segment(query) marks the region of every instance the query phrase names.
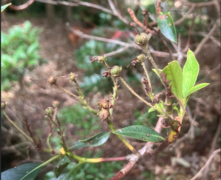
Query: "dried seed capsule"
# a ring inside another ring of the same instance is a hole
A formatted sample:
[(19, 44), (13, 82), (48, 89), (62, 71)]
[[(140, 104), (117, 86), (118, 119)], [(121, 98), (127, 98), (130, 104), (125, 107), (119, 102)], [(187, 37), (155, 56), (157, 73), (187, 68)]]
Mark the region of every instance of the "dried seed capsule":
[(48, 81), (50, 85), (52, 85), (56, 84), (57, 79), (53, 76), (52, 76), (48, 78)]
[(107, 109), (102, 108), (100, 112), (99, 113), (99, 118), (102, 122), (103, 121), (107, 120), (110, 115), (109, 110)]
[(101, 108), (108, 109), (112, 108), (113, 106), (109, 99), (103, 99), (99, 104)]

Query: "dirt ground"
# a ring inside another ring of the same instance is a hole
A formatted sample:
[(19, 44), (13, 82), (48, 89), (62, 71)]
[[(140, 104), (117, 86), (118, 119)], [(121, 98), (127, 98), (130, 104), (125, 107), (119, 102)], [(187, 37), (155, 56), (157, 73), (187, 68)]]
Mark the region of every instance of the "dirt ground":
[[(74, 91), (73, 87), (66, 78), (69, 73), (73, 72), (79, 75), (78, 79), (81, 81), (85, 72), (77, 69), (74, 54), (75, 49), (80, 47), (84, 40), (80, 40), (75, 46), (70, 40), (64, 24), (60, 22), (56, 23), (53, 27), (48, 25), (47, 19), (29, 19), (33, 25), (44, 29), (40, 36), (41, 56), (49, 61), (47, 63), (38, 67), (33, 72), (28, 72), (24, 79), (25, 84), (31, 83), (31, 87), (25, 88), (21, 93), (16, 86), (11, 92), (2, 92), (2, 98), (8, 102), (8, 112), (11, 118), (15, 120), (21, 127), (24, 126), (23, 118), (27, 117), (32, 128), (41, 129), (41, 135), (38, 137), (42, 139), (43, 146), (47, 146), (44, 138), (48, 133), (47, 125), (42, 122), (44, 118), (44, 109), (50, 105), (55, 100), (59, 100), (61, 108), (78, 103), (68, 95), (63, 93), (46, 83), (48, 76), (65, 76), (58, 79), (58, 83), (62, 86)], [(196, 124), (197, 130), (201, 128), (199, 136), (193, 140), (185, 139), (174, 145), (169, 146), (164, 152), (160, 154), (156, 161), (147, 162), (143, 159), (124, 179), (130, 179), (137, 176), (146, 169), (153, 170), (159, 180), (161, 174), (171, 176), (176, 179), (188, 179), (200, 169), (206, 161), (220, 120), (220, 97), (219, 93), (220, 87), (220, 78), (217, 74), (221, 71), (219, 70), (214, 73), (209, 74), (207, 79), (212, 82), (211, 87), (205, 91), (198, 93), (201, 99), (194, 97), (190, 101), (190, 108), (199, 113)], [(138, 101), (122, 87), (119, 92), (114, 114), (113, 121), (116, 127), (122, 127), (128, 125), (135, 109), (145, 112), (145, 109), (142, 103)], [(2, 170), (13, 167), (25, 162), (32, 162), (32, 158), (38, 161), (41, 159), (48, 159), (48, 154), (41, 152), (39, 153), (30, 146), (30, 159), (24, 156), (15, 149), (10, 149), (2, 151)], [(209, 48), (207, 52), (202, 53), (199, 57), (202, 68), (202, 73), (206, 73), (215, 68), (219, 63), (217, 59), (220, 55), (216, 48)], [(123, 156), (129, 152), (120, 141), (112, 137), (108, 141), (102, 148), (104, 151), (103, 157)], [(19, 25), (23, 23), (25, 19), (19, 18), (14, 18), (14, 16), (6, 16), (6, 20), (1, 22), (2, 31), (5, 32), (14, 25)], [(211, 165), (210, 176), (214, 179), (218, 179), (220, 168), (220, 157), (218, 154)], [(96, 102), (104, 98), (98, 91), (96, 94), (90, 93), (87, 98), (93, 107), (97, 108)], [(3, 148), (9, 135), (16, 140), (14, 136), (16, 133), (12, 128), (8, 131), (6, 129), (2, 131), (2, 138), (1, 143)], [(65, 130), (70, 132), (66, 138), (72, 139), (73, 144), (78, 140), (78, 136), (74, 134), (75, 129), (73, 125), (67, 125)], [(188, 130), (190, 126), (189, 122), (186, 117), (184, 121), (183, 129), (180, 135), (181, 138)], [(142, 147), (143, 143), (130, 142), (137, 148)], [(181, 162), (182, 158), (190, 164), (190, 167)], [(89, 33), (92, 31), (81, 27), (77, 27)], [(107, 126), (101, 124), (102, 130), (108, 130)], [(76, 153), (84, 154), (87, 150), (80, 150)], [(3, 119), (2, 124), (8, 126), (7, 122)], [(207, 63), (212, 59), (215, 63)], [(95, 153), (99, 148), (93, 148)], [(8, 156), (12, 156), (9, 162)]]

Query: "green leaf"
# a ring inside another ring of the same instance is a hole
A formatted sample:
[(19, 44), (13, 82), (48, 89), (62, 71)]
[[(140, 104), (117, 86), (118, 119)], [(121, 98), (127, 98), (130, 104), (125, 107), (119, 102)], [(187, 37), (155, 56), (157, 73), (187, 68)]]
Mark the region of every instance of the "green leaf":
[(69, 158), (66, 156), (65, 156), (58, 162), (59, 163), (55, 166), (54, 171), (56, 178), (58, 178), (66, 167), (70, 162)]
[(150, 108), (148, 112), (149, 113), (157, 110), (154, 108)]
[[(5, 171), (1, 173), (1, 179), (4, 180), (26, 180), (35, 179), (38, 174), (42, 168), (44, 166), (42, 166), (38, 168), (36, 167), (40, 166), (41, 163), (27, 163), (29, 164), (24, 164), (11, 169)], [(36, 170), (32, 171), (34, 169), (37, 168)], [(30, 172), (31, 170), (31, 173), (28, 172)]]
[(168, 39), (173, 42), (177, 43), (177, 36), (175, 27), (173, 21), (173, 19), (169, 12), (162, 13), (162, 11), (157, 18), (157, 22), (160, 30), (163, 35)]
[(70, 150), (81, 148), (85, 147), (89, 147), (89, 145), (79, 141), (75, 142), (73, 146), (70, 147)]
[(3, 12), (7, 7), (11, 5), (11, 3), (8, 3), (8, 4), (1, 6), (1, 12)]
[(166, 76), (168, 81), (171, 80), (170, 84), (168, 85), (172, 86), (171, 89), (174, 95), (182, 102), (182, 93), (183, 87), (182, 89), (183, 83), (183, 77), (182, 70), (179, 64), (176, 60), (175, 60), (171, 62), (163, 69), (162, 73), (166, 74)]
[(189, 91), (194, 85), (197, 79), (197, 78), (199, 71), (199, 65), (192, 51), (190, 50), (188, 50), (187, 55), (187, 60), (184, 66), (183, 71), (183, 97), (184, 99), (187, 95)]
[(93, 146), (93, 147), (102, 145), (103, 144), (107, 141), (110, 135), (110, 132), (102, 132), (100, 133), (99, 133), (95, 135), (90, 138), (84, 140), (80, 140), (75, 143), (74, 144), (74, 145), (70, 147), (70, 150), (86, 147)]
[(165, 140), (161, 135), (154, 130), (148, 127), (139, 125), (133, 125), (135, 126), (130, 126), (114, 131), (113, 133), (118, 135), (127, 136), (136, 139), (144, 141), (155, 142), (157, 142)]
[(200, 84), (199, 84), (191, 88), (188, 92), (187, 96), (188, 96), (193, 93), (209, 85), (209, 83), (202, 83)]
[(102, 145), (103, 144), (107, 141), (110, 135), (110, 132), (102, 132), (100, 133), (99, 133), (87, 139), (83, 140), (79, 140), (79, 141), (84, 143), (90, 146), (94, 146), (93, 147)]

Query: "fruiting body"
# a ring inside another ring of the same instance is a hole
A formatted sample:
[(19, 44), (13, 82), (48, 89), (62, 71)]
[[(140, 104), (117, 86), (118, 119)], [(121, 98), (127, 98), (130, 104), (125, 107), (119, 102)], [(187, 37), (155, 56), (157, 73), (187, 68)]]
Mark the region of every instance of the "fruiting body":
[(70, 82), (75, 81), (76, 81), (76, 79), (77, 75), (71, 72), (69, 75), (69, 80)]
[(57, 80), (54, 76), (52, 76), (48, 78), (48, 81), (50, 85), (55, 85)]
[(45, 110), (45, 115), (50, 116), (52, 115), (54, 111), (52, 107), (47, 107)]
[(107, 109), (102, 108), (100, 112), (99, 113), (99, 118), (102, 122), (103, 121), (107, 120), (110, 115), (109, 110)]
[(112, 108), (113, 106), (109, 99), (103, 99), (99, 104), (101, 108), (108, 109)]
[(53, 101), (53, 105), (56, 109), (58, 107), (60, 103), (57, 101)]
[(137, 56), (138, 63), (139, 62), (141, 63), (144, 62), (146, 58), (144, 54), (141, 54)]
[(134, 39), (134, 41), (137, 45), (142, 46), (146, 45), (147, 44), (149, 39), (147, 34), (146, 33), (142, 33), (137, 35), (136, 35)]
[(111, 69), (110, 73), (112, 77), (119, 77), (120, 76), (122, 71), (122, 67), (116, 66), (115, 66)]

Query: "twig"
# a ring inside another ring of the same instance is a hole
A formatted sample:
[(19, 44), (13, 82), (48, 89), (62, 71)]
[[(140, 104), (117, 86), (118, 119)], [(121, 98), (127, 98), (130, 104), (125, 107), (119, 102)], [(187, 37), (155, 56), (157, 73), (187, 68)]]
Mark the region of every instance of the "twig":
[(150, 33), (154, 35), (155, 33), (156, 35), (156, 32), (151, 30), (144, 25), (144, 24), (139, 21), (134, 13), (134, 11), (129, 8), (128, 7), (128, 12), (130, 15), (133, 21), (139, 26), (147, 33)]
[(191, 41), (191, 36), (194, 25), (194, 22), (196, 17), (195, 15), (192, 19), (190, 27), (188, 33), (188, 38), (186, 46), (182, 51), (183, 52), (187, 52), (188, 49)]
[[(73, 30), (67, 22), (66, 24), (67, 28), (74, 34), (80, 36), (82, 38), (95, 40), (103, 42), (111, 43), (120, 45), (128, 48), (131, 47), (135, 49), (140, 49), (141, 51), (141, 48), (137, 45), (134, 43), (133, 44), (127, 43), (121, 41), (105, 38), (94, 36), (88, 35), (78, 30), (76, 31)], [(154, 56), (161, 57), (168, 57), (171, 55), (168, 53), (159, 51), (151, 50), (150, 49), (150, 53), (154, 55)], [(176, 53), (174, 53), (173, 56), (176, 57), (179, 55)]]
[(159, 0), (157, 1), (156, 10), (156, 15), (158, 16), (161, 11), (161, 0)]
[(46, 0), (35, 0), (35, 1), (44, 3), (49, 4), (58, 5), (73, 6), (78, 6), (78, 4), (77, 3), (73, 3), (64, 1), (60, 1)]
[(215, 2), (213, 1), (199, 3), (195, 3), (184, 0), (179, 0), (179, 1), (188, 6), (193, 6), (194, 5), (196, 7), (210, 6), (215, 4)]
[(19, 131), (28, 139), (32, 142), (33, 142), (32, 138), (31, 138), (22, 130), (9, 118), (5, 110), (3, 110), (3, 112), (8, 121)]
[(206, 163), (200, 170), (191, 180), (194, 180), (201, 176), (203, 171), (206, 169), (204, 168), (207, 168), (210, 164), (212, 160), (216, 154), (221, 152), (221, 149), (216, 149), (218, 150), (215, 150), (209, 158)]
[(27, 2), (21, 5), (17, 6), (11, 4), (9, 7), (12, 9), (16, 11), (23, 10), (30, 6), (35, 0), (28, 0)]
[(195, 5), (192, 5), (190, 9), (189, 8), (188, 12), (185, 13), (182, 17), (183, 18), (181, 18), (175, 22), (174, 21), (174, 25), (178, 25), (182, 23), (188, 16), (195, 8)]
[(119, 54), (123, 52), (129, 48), (130, 47), (126, 46), (124, 47), (112, 52), (104, 54), (105, 57), (109, 57)]
[(120, 78), (121, 82), (127, 87), (130, 92), (143, 102), (150, 107), (153, 108), (153, 104), (152, 106), (149, 102), (146, 101), (131, 89), (131, 88), (125, 81), (121, 76)]
[(210, 37), (213, 33), (215, 30), (217, 26), (216, 22), (213, 27), (210, 31), (198, 45), (195, 51), (194, 52), (195, 56), (199, 53), (202, 47), (205, 43)]
[(122, 21), (126, 24), (129, 24), (129, 21), (123, 17), (122, 16), (117, 10), (115, 7), (115, 6), (112, 0), (108, 0), (108, 2), (115, 16), (116, 16)]
[(152, 94), (152, 88), (151, 83), (147, 70), (145, 66), (145, 63), (143, 61), (141, 64), (143, 68), (147, 78), (149, 87)]
[[(221, 126), (221, 121), (219, 121), (219, 124), (216, 132), (212, 142), (211, 147), (209, 154), (209, 156), (211, 156), (215, 149), (216, 148), (217, 140), (220, 134)], [(209, 168), (208, 166), (207, 166), (203, 174), (203, 177), (207, 177), (208, 172)]]

